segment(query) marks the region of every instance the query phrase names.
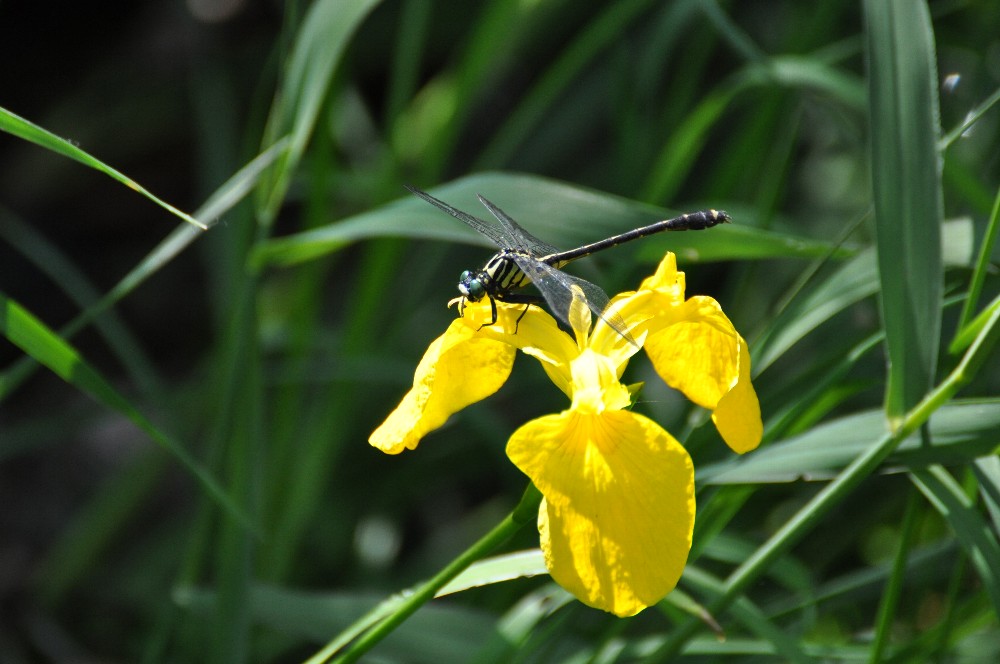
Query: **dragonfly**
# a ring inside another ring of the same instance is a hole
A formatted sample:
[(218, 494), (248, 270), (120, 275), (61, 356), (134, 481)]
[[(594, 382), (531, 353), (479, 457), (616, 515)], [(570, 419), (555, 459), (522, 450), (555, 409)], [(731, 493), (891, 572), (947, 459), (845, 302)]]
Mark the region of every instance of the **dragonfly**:
[[(486, 325), (495, 324), (498, 318), (496, 302), (531, 305), (547, 304), (560, 320), (570, 327), (569, 314), (576, 288), (583, 293), (587, 305), (593, 313), (629, 342), (635, 345), (622, 318), (607, 309), (609, 298), (600, 287), (581, 278), (563, 272), (561, 268), (573, 261), (633, 240), (668, 231), (703, 230), (732, 220), (726, 212), (712, 209), (695, 212), (660, 221), (569, 250), (562, 251), (532, 235), (501, 209), (478, 193), (477, 198), (499, 222), (498, 226), (460, 210), (416, 188), (405, 185), (410, 192), (466, 224), (493, 242), (499, 250), (478, 271), (468, 270), (461, 273), (458, 285), (458, 312), (462, 315), (466, 302), (477, 302), (487, 297), (491, 305), (492, 321)], [(541, 296), (517, 292), (529, 284), (534, 284)], [(515, 324), (515, 328), (527, 311), (527, 305)]]

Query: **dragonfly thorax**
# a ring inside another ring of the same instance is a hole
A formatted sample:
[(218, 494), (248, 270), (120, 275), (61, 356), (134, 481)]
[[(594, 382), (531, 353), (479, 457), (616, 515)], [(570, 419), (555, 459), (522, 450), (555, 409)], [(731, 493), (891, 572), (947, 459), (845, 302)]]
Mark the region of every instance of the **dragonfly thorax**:
[(470, 301), (476, 302), (487, 296), (503, 300), (504, 295), (510, 291), (524, 287), (531, 281), (527, 276), (518, 266), (514, 258), (517, 252), (506, 250), (501, 250), (492, 257), (481, 270), (475, 272), (467, 270), (462, 273), (458, 285), (458, 289), (463, 296)]

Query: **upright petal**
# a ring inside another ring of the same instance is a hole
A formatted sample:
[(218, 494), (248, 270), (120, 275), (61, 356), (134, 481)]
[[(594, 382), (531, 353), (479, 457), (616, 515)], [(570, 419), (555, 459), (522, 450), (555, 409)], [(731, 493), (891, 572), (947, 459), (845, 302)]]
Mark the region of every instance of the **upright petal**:
[(552, 578), (586, 604), (623, 616), (632, 615), (663, 598), (678, 582), (690, 549), (695, 510), (693, 467), (686, 450), (652, 420), (628, 411), (606, 411), (600, 414), (582, 414), (571, 410), (533, 420), (516, 431), (508, 443), (508, 457), (533, 480), (545, 498), (539, 517), (542, 549)]
[(396, 454), (406, 449), (414, 449), (424, 435), (444, 424), (453, 413), (492, 394), (500, 388), (509, 376), (517, 349), (508, 344), (478, 335), (457, 318), (440, 338), (431, 343), (416, 370), (412, 388), (385, 421), (369, 438), (370, 444), (389, 454)]

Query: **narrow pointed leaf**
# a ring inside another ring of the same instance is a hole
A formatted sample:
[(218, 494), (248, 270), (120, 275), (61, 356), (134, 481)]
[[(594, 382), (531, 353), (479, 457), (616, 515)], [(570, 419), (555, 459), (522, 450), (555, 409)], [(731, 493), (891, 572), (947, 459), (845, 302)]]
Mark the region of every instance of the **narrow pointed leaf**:
[(938, 151), (939, 121), (934, 43), (927, 4), (910, 0), (870, 0), (864, 3), (869, 84), (869, 103), (872, 176), (881, 289), (881, 304), (888, 354), (888, 379), (885, 409), (891, 425), (896, 426), (905, 412), (920, 400), (933, 383), (941, 325), (942, 257), (939, 231), (942, 219), (941, 169)]
[(5, 109), (0, 108), (0, 129), (104, 173), (142, 195), (171, 213), (196, 227), (204, 230), (208, 227), (196, 218), (178, 209), (154, 195), (132, 179), (94, 157), (68, 140), (61, 138), (37, 125)]

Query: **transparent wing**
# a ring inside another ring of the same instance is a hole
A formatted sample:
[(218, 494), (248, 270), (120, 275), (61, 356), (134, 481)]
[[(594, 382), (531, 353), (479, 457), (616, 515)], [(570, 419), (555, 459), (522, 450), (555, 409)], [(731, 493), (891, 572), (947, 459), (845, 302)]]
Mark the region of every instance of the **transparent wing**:
[(542, 256), (560, 252), (557, 248), (537, 238), (524, 229), (506, 213), (494, 204), (482, 196), (477, 194), (479, 200), (501, 224), (514, 243), (509, 247), (503, 247), (513, 249), (536, 256)]
[(499, 248), (509, 248), (516, 238), (508, 236), (506, 232), (487, 222), (458, 209), (434, 197), (427, 193), (408, 185), (403, 185), (413, 194), (466, 224), (489, 239)]
[(608, 325), (632, 345), (638, 346), (629, 333), (625, 322), (618, 313), (606, 310), (610, 299), (600, 287), (584, 279), (567, 274), (543, 262), (521, 254), (512, 254), (516, 263), (531, 279), (552, 311), (561, 321), (570, 327), (569, 314), (573, 298), (572, 286), (576, 285), (583, 291), (589, 308), (597, 317)]

